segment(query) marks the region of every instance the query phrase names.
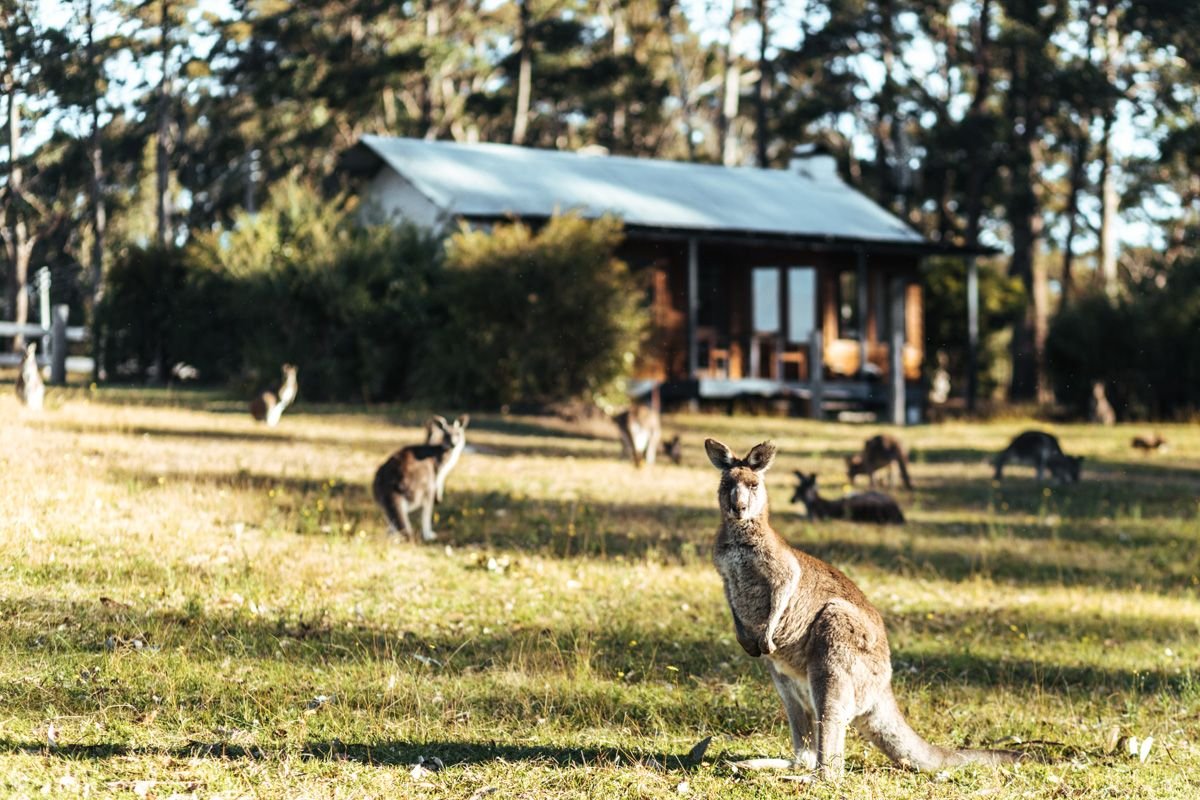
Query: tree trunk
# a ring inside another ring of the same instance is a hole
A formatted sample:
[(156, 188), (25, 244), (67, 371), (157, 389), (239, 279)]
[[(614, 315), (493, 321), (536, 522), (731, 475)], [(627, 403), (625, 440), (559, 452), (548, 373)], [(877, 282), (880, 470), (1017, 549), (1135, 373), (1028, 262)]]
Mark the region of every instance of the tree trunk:
[(1068, 225), (1063, 247), (1061, 303), (1063, 307), (1068, 305), (1074, 292), (1073, 279), (1074, 241), (1078, 232), (1078, 199), (1083, 189), (1086, 176), (1086, 164), (1088, 133), (1088, 125), (1085, 118), (1073, 144), (1069, 177), (1069, 187), (1065, 212), (1067, 216)]
[(895, 213), (902, 212), (896, 201), (897, 190), (899, 186), (898, 173), (899, 169), (898, 134), (896, 127), (896, 114), (895, 85), (892, 77), (895, 73), (895, 54), (892, 4), (890, 0), (884, 0), (880, 3), (881, 23), (881, 59), (883, 67), (883, 81), (877, 100), (877, 118), (874, 134), (876, 149), (875, 157), (878, 186), (877, 197), (884, 198), (884, 206)]
[[(1112, 135), (1116, 111), (1115, 99), (1106, 98), (1102, 123), (1102, 134), (1101, 153), (1102, 159), (1100, 249), (1100, 269), (1106, 294), (1111, 298), (1115, 298), (1118, 292), (1116, 218), (1118, 199), (1112, 150)], [(1110, 4), (1105, 19), (1105, 70), (1106, 86), (1111, 93), (1116, 90), (1116, 71), (1120, 45), (1115, 8)]]
[(91, 301), (93, 312), (103, 296), (104, 252), (106, 225), (106, 210), (103, 194), (103, 162), (100, 130), (100, 76), (97, 69), (94, 32), (93, 0), (88, 0), (86, 10), (87, 55), (89, 68), (93, 71), (92, 78), (93, 92), (91, 106), (91, 128), (89, 140), (89, 150), (91, 173), (89, 185), (93, 228), (91, 290)]
[(1035, 190), (1036, 170), (1034, 149), (1039, 125), (1033, 87), (1035, 78), (1031, 73), (1028, 56), (1021, 41), (1011, 44), (1011, 85), (1009, 93), (1010, 117), (1013, 123), (1011, 194), (1009, 202), (1009, 221), (1012, 231), (1013, 254), (1009, 273), (1020, 278), (1031, 301), (1024, 317), (1015, 324), (1011, 348), (1013, 365), (1010, 399), (1046, 401), (1049, 392), (1044, 370), (1044, 348), (1048, 323), (1048, 297), (1045, 264), (1036, 257), (1043, 226)]
[(737, 0), (734, 0), (727, 30), (728, 41), (724, 50), (724, 83), (723, 100), (718, 121), (718, 138), (721, 160), (725, 166), (734, 166), (737, 161), (737, 140), (734, 134), (734, 127), (739, 109), (741, 73), (737, 58), (733, 50), (734, 42), (740, 28), (741, 12)]
[(519, 0), (519, 22), (518, 35), (520, 50), (516, 105), (512, 138), (512, 145), (524, 145), (526, 138), (531, 105), (532, 59), (531, 47), (532, 43), (530, 14), (527, 0)]
[(990, 93), (991, 81), (990, 47), (989, 30), (991, 19), (991, 0), (983, 0), (977, 25), (974, 60), (975, 87), (967, 117), (967, 137), (968, 143), (966, 193), (966, 224), (965, 245), (972, 248), (978, 244), (983, 208), (984, 175), (988, 167), (986, 149), (988, 143), (983, 133), (983, 129), (986, 118), (986, 103)]
[(760, 31), (759, 76), (756, 85), (756, 129), (755, 133), (757, 164), (760, 168), (768, 168), (768, 145), (769, 139), (767, 121), (768, 117), (767, 102), (769, 71), (767, 56), (770, 32), (768, 22), (767, 0), (756, 0), (756, 18)]
[[(418, 135), (423, 138), (433, 138), (434, 133), (433, 110), (433, 101), (435, 81), (430, 65), (426, 63), (423, 67), (422, 72), (419, 103), (420, 113)], [(425, 32), (426, 44), (431, 46), (436, 42), (440, 34), (440, 21), (438, 15), (438, 4), (433, 0), (425, 0)]]
[(677, 80), (684, 133), (689, 161), (696, 161), (695, 143), (693, 139), (693, 108), (687, 69), (680, 46), (676, 40), (674, 22), (675, 2), (666, 2), (662, 7), (664, 28), (668, 39)]
[[(626, 137), (627, 117), (626, 106), (624, 101), (625, 83), (624, 78), (619, 78), (613, 88), (613, 106), (611, 122), (611, 141), (614, 150), (621, 151)], [(620, 63), (628, 51), (626, 13), (620, 0), (611, 0), (610, 5), (611, 31), (612, 40), (611, 51), (614, 60)]]
[[(24, 214), (20, 207), (23, 189), (23, 171), (19, 159), (22, 137), (21, 133), (20, 108), (18, 104), (16, 79), (11, 69), (4, 76), (4, 88), (8, 98), (8, 131), (9, 163), (5, 220), (3, 234), (6, 256), (12, 268), (13, 320), (17, 325), (27, 324), (29, 316), (28, 273), (36, 237), (30, 234)], [(13, 350), (19, 352), (25, 348), (24, 335), (13, 336)], [(6, 63), (11, 63), (10, 59), (6, 55)]]
[(168, 195), (169, 187), (170, 152), (169, 141), (169, 111), (170, 89), (169, 56), (170, 13), (169, 0), (161, 0), (161, 49), (162, 71), (158, 91), (156, 158), (157, 186), (157, 245), (164, 248), (172, 238), (170, 234), (169, 203)]

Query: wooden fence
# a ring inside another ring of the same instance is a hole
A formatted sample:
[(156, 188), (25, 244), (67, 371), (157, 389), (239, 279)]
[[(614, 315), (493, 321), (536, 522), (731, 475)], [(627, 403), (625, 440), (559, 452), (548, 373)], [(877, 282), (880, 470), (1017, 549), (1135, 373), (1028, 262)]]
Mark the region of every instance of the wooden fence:
[[(94, 367), (93, 358), (85, 356), (69, 356), (68, 351), (69, 343), (87, 341), (87, 330), (83, 326), (68, 327), (69, 307), (63, 304), (53, 306), (48, 324), (29, 324), (19, 325), (13, 322), (0, 321), (0, 339), (23, 336), (28, 340), (39, 340), (38, 363), (43, 366), (49, 365), (51, 369), (50, 380), (52, 384), (65, 384), (67, 372), (92, 374)], [(0, 366), (17, 366), (22, 362), (23, 354), (12, 352), (0, 352)]]

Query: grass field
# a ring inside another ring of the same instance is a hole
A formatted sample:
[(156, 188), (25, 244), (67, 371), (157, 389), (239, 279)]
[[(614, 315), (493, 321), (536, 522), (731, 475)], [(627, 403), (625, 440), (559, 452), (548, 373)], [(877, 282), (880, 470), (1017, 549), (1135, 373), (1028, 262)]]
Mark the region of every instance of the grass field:
[[(618, 445), (603, 426), (593, 435), (539, 419), (476, 415), (436, 525), (442, 541), (417, 547), (388, 539), (367, 488), (375, 468), (391, 450), (418, 437), (419, 412), (365, 413), (300, 405), (274, 430), (254, 425), (239, 405), (214, 395), (80, 390), (49, 395), (46, 413), (27, 418), (7, 391), (0, 399), (0, 793), (13, 796), (504, 797), (1187, 798), (1200, 797), (1200, 426), (1162, 426), (1173, 451), (1145, 458), (1128, 447), (1133, 428), (1056, 427), (1067, 451), (1086, 455), (1082, 485), (1044, 489), (1020, 466), (997, 488), (984, 461), (1027, 422), (923, 426), (900, 433), (914, 453), (915, 494), (899, 493), (911, 523), (903, 528), (807, 523), (790, 503), (792, 469), (815, 467), (828, 494), (845, 483), (840, 459), (876, 428), (776, 419), (681, 416), (667, 421), (685, 437), (685, 465), (639, 472), (617, 459)], [(788, 754), (786, 721), (764, 669), (739, 649), (709, 552), (716, 525), (716, 481), (700, 445), (711, 434), (740, 450), (771, 436), (783, 452), (770, 478), (775, 527), (796, 545), (834, 563), (859, 583), (889, 622), (898, 697), (914, 727), (937, 744), (1022, 743), (1049, 762), (921, 775), (897, 769), (851, 733), (847, 779), (838, 787), (790, 783), (785, 773), (735, 771), (731, 760)], [(1107, 749), (1113, 735), (1155, 738), (1147, 762)], [(443, 761), (446, 769), (415, 779), (411, 767), (421, 758)], [(713, 742), (698, 765), (685, 755), (707, 735)]]

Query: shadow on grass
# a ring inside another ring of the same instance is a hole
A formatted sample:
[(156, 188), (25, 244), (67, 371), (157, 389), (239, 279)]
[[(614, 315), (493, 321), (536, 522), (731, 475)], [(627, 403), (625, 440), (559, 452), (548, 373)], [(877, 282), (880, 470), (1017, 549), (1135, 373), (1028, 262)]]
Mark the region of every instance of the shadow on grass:
[[(1049, 504), (1038, 494), (1004, 493), (1016, 513), (1021, 503), (1058, 510), (1061, 520), (1053, 526), (1010, 520), (1001, 514), (981, 521), (922, 521), (883, 531), (850, 523), (811, 524), (799, 519), (799, 505), (775, 515), (775, 527), (791, 542), (812, 554), (836, 564), (867, 564), (887, 572), (930, 573), (950, 581), (982, 576), (1017, 585), (1096, 585), (1176, 589), (1190, 585), (1197, 568), (1193, 538), (1180, 526), (1166, 530), (1145, 521), (1112, 526), (1092, 518), (1071, 519), (1070, 511), (1081, 505), (1079, 498), (1056, 496)], [(499, 491), (484, 492), (454, 489), (452, 478), (446, 501), (438, 506), (437, 530), (441, 540), (454, 545), (537, 553), (549, 557), (633, 558), (687, 564), (709, 558), (719, 515), (708, 506), (536, 499)], [(355, 531), (376, 519), (380, 533), (386, 528), (368, 487), (369, 474), (351, 483), (308, 476), (279, 476), (248, 471), (151, 473), (115, 469), (113, 479), (139, 483), (152, 492), (158, 481), (238, 489), (264, 494), (277, 491), (273, 509), (296, 534), (328, 536), (348, 520)], [(329, 519), (294, 518), (322, 499)]]
[[(669, 753), (609, 747), (578, 747), (469, 741), (386, 741), (373, 744), (344, 743), (336, 739), (309, 743), (298, 751), (302, 757), (331, 761), (347, 761), (370, 765), (411, 767), (421, 760), (428, 764), (434, 756), (447, 767), (499, 763), (533, 762), (560, 767), (589, 767), (628, 766), (641, 763), (670, 771), (695, 771), (701, 764), (687, 753)], [(192, 742), (184, 746), (173, 748), (116, 744), (66, 744), (50, 749), (43, 743), (0, 740), (0, 754), (25, 754), (53, 756), (67, 760), (101, 760), (130, 757), (164, 757), (178, 759), (197, 758), (267, 760), (296, 755), (294, 751), (240, 745), (224, 742)], [(717, 758), (731, 757), (724, 753)]]
[[(697, 721), (712, 710), (684, 711), (688, 685), (723, 685), (751, 670), (766, 680), (762, 662), (751, 662), (733, 641), (732, 624), (722, 617), (720, 634), (681, 611), (665, 627), (656, 619), (602, 619), (583, 626), (571, 623), (515, 625), (504, 630), (460, 631), (437, 626), (398, 630), (368, 619), (349, 620), (320, 612), (269, 617), (236, 610), (112, 608), (103, 604), (27, 598), (6, 600), (0, 609), (6, 645), (31, 653), (136, 653), (130, 642), (136, 638), (149, 658), (185, 659), (192, 665), (240, 660), (325, 668), (335, 664), (379, 663), (434, 680), (453, 681), (517, 668), (530, 674), (567, 675), (583, 655), (593, 676), (612, 676), (641, 700), (638, 708), (626, 708), (631, 699), (593, 678), (574, 683), (529, 689), (498, 684), (480, 707), (515, 719), (529, 714), (532, 703), (561, 709), (586, 708), (589, 716), (624, 715), (648, 725), (667, 714)], [(1200, 686), (1193, 671), (1158, 662), (1131, 669), (1104, 665), (1104, 652), (1137, 643), (1169, 644), (1193, 639), (1200, 632), (1196, 622), (1139, 617), (1133, 614), (1094, 616), (1048, 615), (1019, 608), (1006, 610), (1002, 621), (991, 608), (927, 617), (913, 613), (892, 615), (889, 627), (898, 646), (892, 653), (898, 684), (956, 684), (1013, 691), (1197, 694)], [(1011, 623), (1049, 649), (1060, 643), (1078, 647), (1082, 636), (1092, 640), (1087, 650), (1099, 663), (1057, 663), (1052, 655), (1040, 659), (1005, 650)], [(351, 707), (373, 708), (380, 699), (377, 685), (346, 686), (343, 701)], [(7, 694), (14, 708), (28, 702), (48, 703), (43, 687), (11, 684)], [(743, 716), (736, 698), (716, 689), (707, 701), (719, 707), (734, 727)], [(956, 633), (967, 630), (979, 631), (997, 652), (967, 652), (955, 640)], [(71, 684), (68, 694), (55, 699), (67, 705), (92, 702)], [(666, 681), (680, 691), (657, 692)], [(643, 684), (655, 691), (646, 696), (637, 689)]]

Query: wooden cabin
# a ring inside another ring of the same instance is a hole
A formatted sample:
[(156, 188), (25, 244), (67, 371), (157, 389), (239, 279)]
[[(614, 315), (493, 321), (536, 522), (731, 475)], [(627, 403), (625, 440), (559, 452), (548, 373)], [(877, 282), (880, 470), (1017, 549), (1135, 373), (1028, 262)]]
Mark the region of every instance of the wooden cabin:
[(929, 241), (840, 179), (834, 158), (814, 149), (798, 149), (787, 169), (740, 168), (507, 146), (367, 136), (342, 159), (345, 169), (364, 178), (364, 213), (375, 219), (404, 219), (435, 228), (461, 220), (484, 225), (515, 217), (534, 223), (571, 209), (589, 218), (611, 213), (623, 219), (627, 236), (620, 255), (634, 268), (646, 271), (655, 332), (637, 367), (641, 391), (657, 382), (665, 399), (704, 400), (750, 396), (799, 399), (815, 417), (843, 407), (873, 410), (900, 424), (920, 419), (924, 342), (920, 264), (923, 256), (948, 250)]

